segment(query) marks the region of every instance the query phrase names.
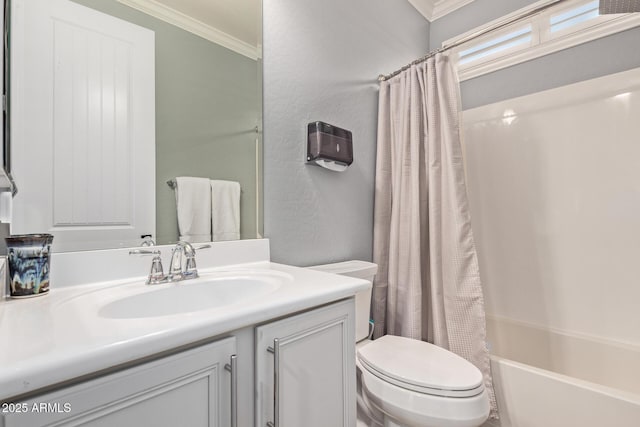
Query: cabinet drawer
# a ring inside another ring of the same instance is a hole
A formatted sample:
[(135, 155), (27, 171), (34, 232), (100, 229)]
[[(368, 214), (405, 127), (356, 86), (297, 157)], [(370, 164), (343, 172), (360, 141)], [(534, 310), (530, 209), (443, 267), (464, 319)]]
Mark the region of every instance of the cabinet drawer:
[(20, 413), (3, 413), (4, 427), (68, 426), (82, 425), (95, 427), (134, 426), (174, 427), (180, 425), (193, 427), (204, 426), (228, 426), (230, 417), (230, 373), (225, 370), (225, 366), (236, 350), (235, 338), (231, 337), (174, 355), (163, 358), (20, 402), (13, 402), (27, 411)]

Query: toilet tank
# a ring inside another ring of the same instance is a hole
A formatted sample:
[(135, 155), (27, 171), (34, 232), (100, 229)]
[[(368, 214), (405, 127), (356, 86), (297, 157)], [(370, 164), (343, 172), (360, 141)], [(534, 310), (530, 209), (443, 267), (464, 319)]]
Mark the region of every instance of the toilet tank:
[[(308, 268), (329, 273), (337, 274), (364, 279), (372, 283), (378, 269), (378, 265), (370, 262), (355, 260), (314, 266)], [(370, 287), (367, 290), (358, 292), (355, 297), (356, 329), (356, 341), (360, 341), (369, 337), (369, 327), (371, 296), (372, 291)]]

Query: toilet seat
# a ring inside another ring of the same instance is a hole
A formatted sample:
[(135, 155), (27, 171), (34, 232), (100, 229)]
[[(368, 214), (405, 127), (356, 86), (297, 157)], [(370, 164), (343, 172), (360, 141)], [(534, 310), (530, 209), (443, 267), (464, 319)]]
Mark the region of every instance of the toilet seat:
[(365, 370), (384, 381), (407, 390), (434, 396), (445, 397), (467, 398), (480, 395), (485, 391), (482, 373), (473, 364), (453, 353), (429, 343), (408, 338), (387, 335), (359, 348), (357, 354), (358, 361)]
[[(366, 405), (383, 414), (385, 425), (417, 426), (426, 427), (478, 427), (486, 420), (489, 414), (489, 399), (486, 390), (475, 396), (464, 398), (444, 397), (424, 393), (420, 393), (396, 386), (372, 374), (362, 367), (361, 362), (355, 361), (361, 373), (361, 383), (363, 400)], [(386, 417), (390, 417), (392, 423), (387, 423)]]

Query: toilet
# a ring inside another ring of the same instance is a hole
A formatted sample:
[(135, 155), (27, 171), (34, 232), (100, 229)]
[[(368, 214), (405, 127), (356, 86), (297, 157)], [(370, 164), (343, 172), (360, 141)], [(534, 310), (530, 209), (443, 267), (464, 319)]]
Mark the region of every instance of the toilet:
[[(488, 395), (485, 389), (482, 373), (472, 364), (458, 355), (429, 343), (408, 338), (388, 335), (373, 341), (369, 340), (371, 289), (356, 294), (356, 349), (358, 420), (358, 427), (480, 427), (488, 417), (490, 408)], [(338, 263), (315, 266), (309, 268), (326, 272), (365, 279), (372, 282), (377, 270), (377, 264), (361, 261), (347, 261)]]

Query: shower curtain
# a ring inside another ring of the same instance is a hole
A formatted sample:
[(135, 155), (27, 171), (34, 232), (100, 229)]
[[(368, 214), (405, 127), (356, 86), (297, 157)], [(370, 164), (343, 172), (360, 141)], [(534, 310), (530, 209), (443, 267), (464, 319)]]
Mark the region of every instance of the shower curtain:
[(380, 84), (375, 196), (374, 243), (374, 260), (379, 266), (373, 289), (373, 303), (374, 337), (390, 334), (425, 340), (452, 351), (470, 361), (482, 371), (490, 398), (493, 417), (497, 415), (486, 342), (486, 329), (483, 297), (468, 205), (459, 129), (459, 87), (456, 74), (447, 54), (439, 54)]

